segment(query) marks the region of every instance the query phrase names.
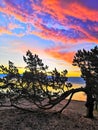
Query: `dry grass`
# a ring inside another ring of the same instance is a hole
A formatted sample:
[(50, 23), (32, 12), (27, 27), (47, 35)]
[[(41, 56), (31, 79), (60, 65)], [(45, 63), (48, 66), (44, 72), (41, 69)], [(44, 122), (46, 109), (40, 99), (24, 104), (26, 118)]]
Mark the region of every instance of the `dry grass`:
[(0, 107), (0, 130), (98, 130), (98, 113), (95, 113), (95, 116), (96, 118), (92, 120), (93, 119), (88, 119), (84, 117), (86, 109), (85, 111), (85, 109), (84, 102), (76, 101), (72, 101), (68, 107), (69, 108), (65, 109), (61, 115), (57, 114), (54, 114), (54, 111), (57, 111), (60, 107), (61, 109), (62, 104), (64, 104), (64, 102), (63, 102), (51, 110), (49, 111), (44, 111), (37, 109), (36, 109), (32, 112), (33, 113), (24, 111), (17, 109), (12, 108), (7, 109), (5, 108), (1, 109)]

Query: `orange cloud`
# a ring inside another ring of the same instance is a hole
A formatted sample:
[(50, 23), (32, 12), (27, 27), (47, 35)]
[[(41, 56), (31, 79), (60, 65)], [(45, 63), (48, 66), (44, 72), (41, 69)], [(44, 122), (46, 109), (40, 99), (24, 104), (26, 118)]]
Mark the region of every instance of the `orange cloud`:
[(5, 7), (1, 7), (0, 5), (0, 12), (1, 12), (9, 16), (9, 17), (12, 16), (13, 16), (18, 20), (22, 22), (28, 22), (29, 21), (29, 17), (30, 17), (28, 13), (24, 10), (23, 9), (22, 11), (20, 6), (15, 6), (10, 2), (6, 0), (4, 0), (4, 2), (6, 6)]
[(4, 34), (8, 34), (11, 35), (13, 33), (10, 31), (5, 27), (0, 27), (0, 35)]
[[(41, 6), (35, 5), (37, 4), (32, 4), (32, 9), (33, 7), (36, 11), (37, 9), (37, 13), (46, 13), (50, 14), (53, 19), (57, 19), (63, 25), (66, 27), (66, 26), (70, 29), (72, 29), (71, 26), (74, 26), (74, 30), (77, 32), (83, 33), (84, 37), (77, 38), (69, 38), (68, 36), (64, 35), (63, 36), (60, 29), (58, 33), (57, 30), (56, 30), (52, 28), (50, 29), (42, 25), (42, 23), (41, 23), (38, 25), (37, 26), (40, 31), (33, 32), (33, 34), (37, 35), (45, 39), (51, 39), (55, 41), (60, 41), (64, 43), (68, 42), (75, 43), (78, 41), (80, 42), (81, 41), (93, 42), (98, 43), (98, 36), (97, 38), (91, 33), (89, 32), (93, 30), (86, 30), (84, 26), (84, 28), (76, 24), (71, 23), (69, 26), (68, 22), (71, 20), (67, 18), (67, 16), (71, 16), (73, 17), (81, 20), (86, 24), (85, 22), (88, 20), (92, 21), (93, 22), (98, 22), (98, 11), (90, 9), (82, 4), (76, 0), (73, 2), (72, 0), (68, 1), (70, 2), (62, 0), (61, 1), (55, 0), (52, 1), (48, 0), (47, 1), (43, 0), (41, 4)], [(97, 31), (97, 28), (96, 30), (93, 31)]]
[(73, 17), (81, 19), (85, 21), (85, 20), (89, 20), (98, 22), (98, 11), (90, 9), (82, 4), (77, 0), (74, 0), (74, 3), (73, 0), (68, 0), (70, 1), (66, 0), (59, 0), (61, 1), (55, 0), (51, 0), (53, 1), (47, 0), (48, 1), (44, 0), (42, 2), (42, 4), (43, 8), (39, 7), (40, 9), (40, 10), (44, 11), (44, 10), (51, 14), (53, 17), (53, 15), (58, 18), (64, 19), (64, 17), (68, 15), (69, 16), (73, 16)]
[[(74, 43), (84, 41), (90, 42), (94, 42), (98, 43), (98, 37), (96, 36), (95, 35), (97, 31), (97, 27), (94, 27), (94, 34), (90, 28), (89, 30), (89, 25), (86, 30), (83, 26), (76, 24), (74, 19), (73, 21), (70, 20), (72, 19), (67, 17), (72, 17), (75, 19), (82, 20), (79, 22), (84, 22), (82, 23), (86, 25), (88, 24), (87, 22), (88, 20), (92, 22), (98, 22), (98, 11), (93, 9), (91, 9), (86, 6), (82, 3), (82, 0), (74, 0), (74, 3), (73, 0), (51, 0), (53, 1), (47, 0), (48, 1), (44, 0), (35, 2), (34, 0), (29, 0), (22, 4), (26, 6), (24, 8), (24, 6), (19, 5), (15, 5), (15, 2), (4, 0), (5, 5), (4, 7), (0, 6), (0, 12), (1, 12), (9, 16), (14, 16), (14, 18), (24, 23), (28, 24), (30, 23), (29, 29), (24, 35), (28, 33), (31, 34), (33, 34), (45, 39), (62, 42), (65, 43), (69, 42)], [(48, 21), (50, 20), (51, 27), (48, 27), (48, 23), (46, 22), (45, 24), (43, 16), (47, 17), (48, 14), (50, 17), (50, 19)], [(58, 22), (58, 24), (64, 26), (64, 29), (60, 29), (58, 26), (56, 29), (55, 25), (56, 23), (54, 22)], [(69, 34), (63, 32), (67, 32), (67, 28), (69, 30), (74, 29), (70, 34), (70, 36)], [(35, 27), (35, 31), (32, 31), (30, 27), (30, 26), (34, 26)], [(79, 37), (75, 37), (72, 35), (76, 33), (78, 35), (79, 33)], [(31, 10), (29, 11), (28, 7), (27, 9), (26, 7), (27, 6), (28, 4)], [(11, 29), (13, 29), (13, 27), (11, 24)], [(21, 33), (20, 36), (23, 36)], [(51, 22), (52, 20), (52, 24)]]
[(59, 47), (55, 48), (57, 47), (54, 48), (46, 49), (45, 52), (53, 57), (57, 59), (64, 60), (66, 62), (72, 63), (72, 62), (75, 52), (62, 52), (62, 49), (61, 52)]

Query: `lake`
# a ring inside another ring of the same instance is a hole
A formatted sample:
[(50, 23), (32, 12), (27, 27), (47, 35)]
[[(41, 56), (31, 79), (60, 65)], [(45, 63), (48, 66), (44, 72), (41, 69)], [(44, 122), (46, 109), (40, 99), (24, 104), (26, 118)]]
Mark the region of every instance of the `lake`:
[[(69, 77), (67, 82), (73, 83), (72, 84), (74, 89), (75, 88), (84, 87), (85, 85), (85, 80), (84, 82), (83, 78), (79, 77)], [(79, 93), (74, 94), (73, 99), (76, 100), (80, 100), (85, 101), (86, 100), (86, 96), (83, 92), (79, 92)], [(0, 74), (0, 78), (2, 78), (7, 75), (5, 74)]]

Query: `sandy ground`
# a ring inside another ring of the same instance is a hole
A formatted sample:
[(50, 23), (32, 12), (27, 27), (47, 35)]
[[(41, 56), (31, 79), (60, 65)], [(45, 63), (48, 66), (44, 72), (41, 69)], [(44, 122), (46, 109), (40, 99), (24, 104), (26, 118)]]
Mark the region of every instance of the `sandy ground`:
[(95, 118), (93, 119), (89, 119), (84, 117), (86, 112), (85, 103), (86, 102), (76, 101), (72, 101), (66, 109), (64, 110), (62, 114), (54, 114), (54, 112), (61, 108), (64, 103), (65, 102), (63, 102), (57, 106), (52, 109), (47, 111), (43, 111), (38, 109), (34, 109), (34, 110), (32, 113), (13, 108), (0, 108), (0, 130), (98, 130), (98, 113), (96, 112), (94, 112)]

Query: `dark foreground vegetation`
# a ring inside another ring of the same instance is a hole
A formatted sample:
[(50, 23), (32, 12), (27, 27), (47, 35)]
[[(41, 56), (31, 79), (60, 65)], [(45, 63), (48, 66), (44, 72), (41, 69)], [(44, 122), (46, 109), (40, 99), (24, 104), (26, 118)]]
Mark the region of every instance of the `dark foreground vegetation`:
[[(83, 91), (87, 96), (87, 100), (85, 105), (87, 109), (87, 113), (86, 116), (90, 118), (93, 118), (94, 103), (98, 103), (98, 47), (96, 46), (95, 48), (90, 50), (90, 51), (83, 50), (79, 50), (75, 55), (73, 61), (73, 65), (77, 66), (80, 68), (81, 72), (81, 77), (85, 79), (86, 85), (85, 87), (76, 88), (76, 89), (72, 87), (72, 84), (67, 82), (68, 78), (67, 76), (66, 78), (67, 70), (63, 70), (60, 74), (56, 68), (53, 71), (49, 72), (48, 70), (48, 66), (43, 64), (42, 60), (36, 54), (34, 55), (29, 51), (27, 51), (26, 56), (22, 56), (24, 60), (27, 65), (25, 68), (25, 72), (21, 75), (19, 73), (18, 68), (14, 66), (14, 65), (10, 60), (9, 62), (9, 66), (8, 68), (3, 66), (3, 65), (0, 66), (0, 70), (3, 74), (7, 74), (4, 78), (0, 79), (0, 101), (1, 107), (9, 106), (17, 108), (31, 112), (33, 111), (33, 106), (35, 106), (43, 110), (47, 110), (53, 108), (57, 105), (62, 101), (69, 97), (69, 99), (64, 103), (58, 111), (57, 109), (57, 113), (61, 113), (69, 104), (70, 103), (72, 98), (75, 93)], [(31, 104), (32, 104), (32, 108), (26, 107), (25, 106), (24, 108), (23, 101), (27, 102)], [(97, 110), (97, 106), (96, 104), (96, 108)]]

